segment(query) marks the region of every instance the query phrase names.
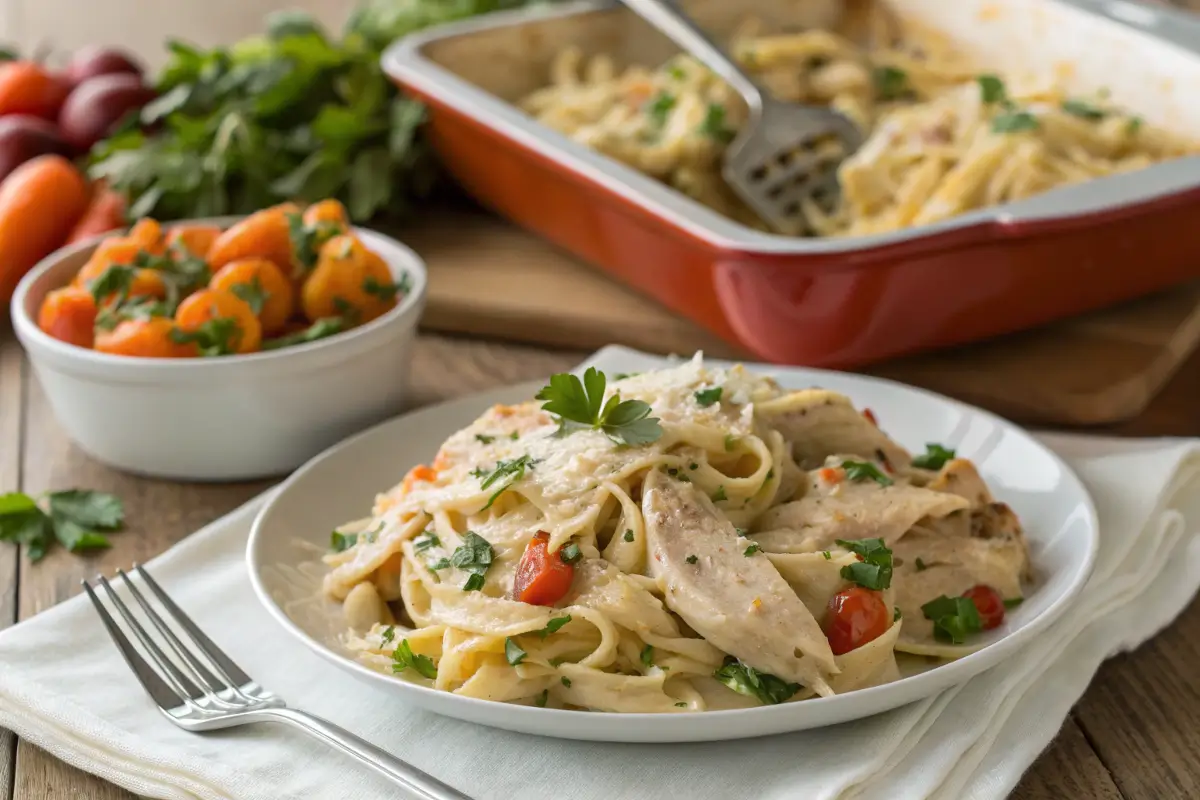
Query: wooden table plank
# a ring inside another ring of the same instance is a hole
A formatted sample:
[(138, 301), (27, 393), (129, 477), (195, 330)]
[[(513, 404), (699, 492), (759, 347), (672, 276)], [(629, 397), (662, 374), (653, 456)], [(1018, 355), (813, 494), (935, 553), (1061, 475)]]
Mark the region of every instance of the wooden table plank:
[(1070, 715), (1056, 737), (1030, 768), (1012, 794), (1012, 800), (1062, 800), (1066, 798), (1088, 798), (1092, 800), (1121, 800), (1122, 796), (1107, 770), (1082, 732), (1074, 717)]
[[(7, 319), (0, 321), (0, 493), (20, 488), (20, 456), (22, 448), (23, 362), (21, 351)], [(16, 621), (17, 607), (16, 596), (19, 574), (17, 549), (7, 545), (0, 545), (0, 630)], [(12, 798), (16, 742), (10, 732), (0, 728), (0, 800), (8, 800)]]

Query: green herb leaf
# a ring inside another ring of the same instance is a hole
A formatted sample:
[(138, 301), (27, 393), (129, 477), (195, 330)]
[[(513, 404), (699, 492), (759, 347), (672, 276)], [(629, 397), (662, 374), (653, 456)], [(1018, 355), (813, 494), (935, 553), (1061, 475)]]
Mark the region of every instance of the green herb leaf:
[(543, 629), (536, 632), (543, 639), (559, 630), (572, 620), (570, 615), (566, 615), (561, 617), (552, 618)]
[(722, 104), (710, 103), (706, 109), (705, 117), (699, 127), (699, 132), (721, 143), (728, 143), (735, 138), (736, 132), (728, 127), (726, 121), (726, 109)]
[(882, 486), (888, 486), (893, 484), (893, 480), (872, 463), (847, 460), (841, 463), (847, 478), (853, 481), (859, 482), (867, 480), (872, 480)]
[(257, 273), (250, 283), (238, 283), (230, 287), (232, 292), (248, 304), (255, 315), (260, 315), (271, 294), (264, 289)]
[(520, 647), (512, 637), (506, 637), (505, 642), (505, 656), (508, 663), (513, 666), (520, 664), (527, 657), (527, 652)]
[(200, 356), (213, 357), (235, 354), (241, 341), (242, 328), (234, 317), (216, 317), (208, 320), (193, 330), (171, 329), (170, 339), (177, 344), (196, 343)]
[(578, 544), (574, 542), (569, 542), (562, 546), (559, 552), (560, 560), (564, 563), (569, 564), (573, 564), (579, 561), (582, 557), (582, 553)]
[(725, 490), (724, 485), (718, 487), (718, 490), (712, 495), (711, 499), (715, 502), (725, 501), (728, 499)]
[(760, 672), (736, 659), (729, 657), (723, 666), (714, 672), (714, 677), (729, 688), (738, 693), (755, 698), (764, 704), (778, 704), (786, 701), (796, 694), (801, 688), (800, 684), (786, 682), (775, 676), (767, 673)]
[(35, 563), (45, 556), (54, 541), (54, 533), (50, 518), (37, 505), (35, 500), (27, 495), (18, 493), (0, 495), (0, 541), (7, 541), (24, 547), (29, 558)]
[(745, 549), (743, 553), (744, 557), (749, 557), (762, 550), (761, 546), (756, 543), (750, 545)]
[(1090, 121), (1097, 121), (1106, 117), (1108, 112), (1083, 100), (1073, 99), (1068, 99), (1061, 104), (1061, 108), (1065, 112)]
[(631, 529), (627, 529), (623, 536), (624, 541), (628, 542), (632, 542), (636, 539), (634, 533)]
[(331, 534), (330, 550), (334, 553), (342, 552), (354, 546), (357, 542), (358, 536), (352, 533), (348, 534), (335, 530)]
[(912, 463), (914, 467), (932, 470), (940, 470), (949, 461), (956, 457), (956, 451), (935, 443), (926, 443), (926, 452), (913, 458)]
[(698, 560), (697, 556), (693, 554), (686, 556), (685, 562), (689, 564), (696, 564)]
[(485, 584), (485, 579), (484, 575), (475, 573), (470, 575), (463, 586), (463, 591), (481, 591)]
[(921, 606), (925, 618), (933, 621), (935, 638), (955, 644), (964, 644), (969, 636), (982, 631), (982, 622), (977, 608), (972, 600), (962, 597), (949, 598), (945, 594)]
[(535, 701), (535, 706), (542, 708), (546, 707), (548, 700), (548, 689), (544, 689)]
[(70, 520), (84, 527), (100, 530), (113, 531), (119, 530), (124, 522), (123, 504), (119, 498), (109, 493), (83, 490), (69, 490), (48, 493), (48, 502), (50, 513)]
[(893, 621), (894, 623), (898, 621), (902, 618), (902, 613), (899, 607), (894, 607)]
[(476, 434), (474, 438), (481, 443), (486, 445), (491, 443), (495, 440), (495, 436), (480, 434)]
[(726, 434), (724, 438), (724, 449), (727, 451), (733, 451), (738, 443), (738, 437), (732, 434)]
[(677, 101), (674, 95), (666, 92), (660, 92), (653, 99), (647, 102), (645, 110), (653, 125), (660, 128), (664, 126), (668, 118), (671, 111), (675, 106)]
[(394, 639), (395, 630), (394, 626), (388, 626), (383, 632), (381, 636), (382, 644), (386, 644), (391, 643)]
[(499, 461), (491, 473), (482, 480), (480, 488), (485, 490), (499, 482), (503, 482), (500, 486), (489, 498), (486, 504), (480, 511), (484, 511), (491, 507), (497, 498), (515, 484), (524, 478), (526, 469), (532, 469), (536, 461), (527, 454), (518, 458)]
[(336, 334), (346, 330), (346, 321), (339, 317), (326, 317), (318, 320), (307, 328), (289, 335), (264, 341), (262, 345), (263, 350), (275, 350), (316, 341)]
[(700, 390), (694, 393), (695, 401), (702, 407), (708, 407), (720, 401), (723, 391), (723, 387), (713, 387), (708, 389)]
[(1011, 609), (1017, 607), (1023, 603), (1024, 598), (1020, 597), (1016, 597), (1012, 598), (1007, 598), (1003, 600), (1004, 609)]
[(423, 552), (433, 547), (441, 547), (441, 542), (438, 536), (433, 531), (424, 531), (422, 535), (414, 540), (413, 546), (414, 552)]
[(891, 66), (882, 66), (874, 69), (872, 77), (876, 95), (878, 99), (886, 101), (895, 100), (911, 94), (908, 83), (908, 76), (904, 70)]
[(830, 551), (826, 550), (822, 551), (822, 555), (825, 560), (832, 560), (832, 556)]
[(1012, 133), (1039, 129), (1040, 124), (1036, 116), (1024, 111), (1012, 111), (993, 117), (991, 129), (995, 133)]
[(484, 578), (494, 559), (494, 551), (489, 542), (482, 537), (472, 531), (467, 531), (463, 538), (463, 544), (456, 548), (450, 558), (450, 565), (471, 573), (463, 588), (467, 591), (481, 590), (485, 582)]
[(604, 373), (590, 367), (585, 373), (583, 381), (569, 373), (555, 374), (549, 384), (537, 393), (536, 398), (545, 401), (541, 408), (559, 417), (559, 434), (568, 434), (575, 430), (588, 427), (601, 430), (615, 442), (629, 445), (646, 444), (657, 440), (663, 434), (658, 419), (649, 417), (650, 405), (638, 400), (620, 401), (618, 394), (614, 394), (604, 403), (606, 380)]
[(917, 572), (923, 571), (927, 569), (927, 565), (919, 556), (915, 560), (915, 567)]
[(561, 676), (560, 680), (562, 685), (567, 688), (571, 687), (572, 683), (571, 679), (565, 676)]
[(859, 556), (862, 560), (842, 567), (840, 574), (843, 578), (871, 590), (883, 590), (890, 587), (893, 571), (893, 553), (880, 538), (868, 538), (859, 540), (836, 540), (836, 544)]
[(653, 666), (653, 661), (654, 649), (652, 645), (646, 644), (640, 652), (640, 660), (643, 665), (647, 667)]
[(991, 74), (978, 75), (976, 79), (979, 86), (981, 99), (984, 104), (988, 104), (1001, 103), (1007, 100), (1007, 95), (1005, 86), (1003, 82), (998, 76)]
[(436, 665), (430, 657), (419, 654), (414, 654), (407, 639), (403, 639), (393, 652), (393, 662), (392, 667), (393, 673), (400, 673), (408, 669), (412, 669), (422, 676), (431, 680), (436, 679), (438, 673)]
[(1128, 119), (1125, 128), (1126, 135), (1131, 136), (1136, 135), (1141, 128), (1143, 123), (1142, 119), (1136, 115)]

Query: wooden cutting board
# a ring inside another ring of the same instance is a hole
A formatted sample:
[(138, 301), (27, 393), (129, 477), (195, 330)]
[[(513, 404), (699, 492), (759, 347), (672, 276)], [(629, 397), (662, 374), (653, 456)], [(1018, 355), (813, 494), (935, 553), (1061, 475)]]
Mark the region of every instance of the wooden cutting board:
[[(595, 349), (607, 344), (622, 344), (649, 352), (687, 354), (700, 350), (713, 357), (753, 359), (750, 354), (722, 340), (539, 239), (496, 218), (479, 213), (453, 213), (425, 220), (419, 229), (404, 230), (400, 235), (429, 262), (430, 286), (423, 327), (435, 331), (491, 337), (559, 348)], [(1200, 282), (1129, 304), (982, 343), (875, 364), (862, 371), (938, 391), (1024, 422), (1063, 425), (1093, 425), (1120, 421), (1139, 414), (1200, 342)]]

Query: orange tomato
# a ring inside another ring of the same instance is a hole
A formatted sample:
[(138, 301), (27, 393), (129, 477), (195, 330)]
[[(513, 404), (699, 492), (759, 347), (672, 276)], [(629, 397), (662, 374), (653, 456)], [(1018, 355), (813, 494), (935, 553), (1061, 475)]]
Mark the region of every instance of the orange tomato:
[(202, 258), (206, 258), (222, 232), (218, 226), (210, 225), (180, 225), (172, 228), (167, 234), (165, 242), (168, 249), (176, 249), (183, 248), (193, 255)]
[(340, 202), (334, 199), (326, 199), (310, 206), (303, 212), (303, 223), (309, 227), (314, 227), (320, 223), (335, 223), (344, 230), (349, 228), (349, 218), (345, 208)]
[(174, 337), (175, 326), (170, 319), (163, 317), (151, 317), (146, 319), (124, 320), (110, 331), (101, 330), (97, 332), (94, 346), (97, 351), (116, 355), (163, 358), (178, 358), (195, 356), (198, 350), (194, 344), (177, 342)]
[(135, 243), (142, 249), (152, 254), (159, 255), (165, 251), (162, 228), (156, 220), (149, 218), (142, 218), (135, 223), (128, 233), (126, 238)]
[(28, 114), (55, 121), (69, 91), (65, 83), (34, 61), (13, 61), (0, 66), (0, 115), (19, 114)]
[(203, 289), (187, 297), (177, 308), (174, 324), (197, 344), (202, 355), (219, 355), (254, 352), (261, 347), (262, 329), (258, 318), (248, 303), (230, 291), (215, 289)]
[(325, 317), (342, 316), (352, 324), (364, 323), (381, 315), (396, 305), (396, 289), (390, 272), (381, 258), (374, 257), (357, 238), (351, 235), (340, 235), (331, 239), (322, 246), (316, 268), (304, 283), (302, 291), (302, 309), (308, 319), (314, 321)]
[(0, 268), (0, 309), (6, 305), (21, 277), (39, 261), (62, 244), (85, 210), (88, 200), (86, 184), (81, 174), (70, 161), (54, 154), (36, 157), (16, 168), (0, 185)]
[(210, 281), (209, 288), (229, 291), (245, 300), (258, 316), (264, 337), (283, 332), (295, 308), (295, 291), (291, 282), (273, 262), (262, 258), (253, 258), (231, 262), (220, 269)]
[(286, 276), (292, 277), (296, 274), (289, 223), (289, 215), (301, 213), (294, 204), (285, 204), (257, 212), (247, 217), (223, 232), (213, 243), (208, 253), (208, 260), (213, 269), (217, 270), (234, 261), (250, 258), (264, 258), (275, 263)]
[(80, 347), (92, 348), (94, 340), (94, 330), (97, 313), (96, 304), (90, 292), (79, 287), (69, 286), (50, 292), (46, 297), (39, 311), (38, 324), (42, 331), (55, 338)]
[(101, 275), (111, 266), (129, 266), (133, 264), (140, 249), (136, 244), (124, 238), (110, 238), (101, 242), (91, 256), (72, 281), (74, 285), (85, 287)]

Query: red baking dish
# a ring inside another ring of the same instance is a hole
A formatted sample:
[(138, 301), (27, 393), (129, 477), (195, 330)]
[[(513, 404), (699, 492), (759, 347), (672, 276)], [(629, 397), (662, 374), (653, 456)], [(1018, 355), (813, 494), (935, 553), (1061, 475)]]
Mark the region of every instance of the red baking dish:
[[(752, 230), (625, 166), (538, 124), (512, 104), (514, 100), (547, 83), (551, 58), (566, 46), (613, 54), (623, 63), (661, 64), (675, 49), (644, 23), (611, 3), (586, 2), (492, 15), (423, 32), (395, 43), (384, 56), (384, 67), (396, 84), (429, 104), (429, 138), (452, 174), (484, 204), (753, 353), (773, 362), (849, 368), (888, 357), (996, 336), (1136, 297), (1200, 276), (1200, 164), (1200, 158), (1191, 157), (1051, 191), (1030, 199), (888, 234), (826, 239), (785, 237)], [(1115, 103), (1138, 113), (1149, 123), (1200, 138), (1200, 85), (1200, 22), (1179, 11), (1088, 0), (954, 0), (890, 0), (896, 12), (939, 30), (977, 57), (982, 68), (1052, 70), (1078, 93), (1107, 89)], [(685, 4), (700, 23), (713, 30), (729, 30), (752, 4), (757, 15), (789, 27), (836, 23), (837, 2), (698, 2)]]

